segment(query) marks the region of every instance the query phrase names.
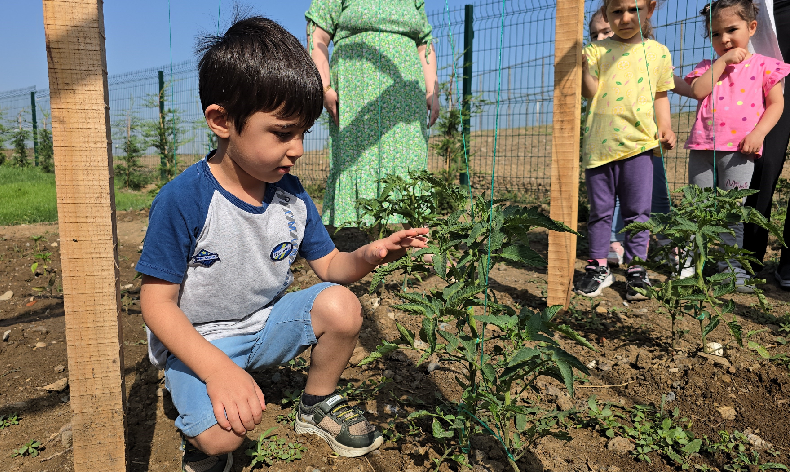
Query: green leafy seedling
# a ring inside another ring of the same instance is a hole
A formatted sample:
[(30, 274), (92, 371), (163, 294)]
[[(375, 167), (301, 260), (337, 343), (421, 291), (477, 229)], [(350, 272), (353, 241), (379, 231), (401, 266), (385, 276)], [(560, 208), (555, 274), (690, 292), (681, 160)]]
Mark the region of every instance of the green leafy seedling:
[(19, 448), (12, 451), (12, 457), (23, 456), (29, 456), (34, 457), (38, 456), (39, 452), (45, 448), (39, 441), (31, 440)]
[(281, 461), (287, 463), (302, 459), (302, 454), (307, 451), (307, 448), (298, 442), (289, 442), (273, 433), (278, 427), (272, 427), (260, 435), (254, 446), (248, 449), (245, 453), (252, 458), (251, 467), (264, 466), (270, 467), (277, 461)]
[(12, 413), (9, 415), (0, 415), (0, 430), (10, 426), (19, 424), (19, 418), (16, 413)]

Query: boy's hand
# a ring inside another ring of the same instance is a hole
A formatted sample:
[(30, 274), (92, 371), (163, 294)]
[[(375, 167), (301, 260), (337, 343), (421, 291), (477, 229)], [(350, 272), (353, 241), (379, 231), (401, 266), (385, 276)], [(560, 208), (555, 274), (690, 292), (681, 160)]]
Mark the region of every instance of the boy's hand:
[(739, 145), (739, 151), (743, 154), (751, 155), (757, 153), (763, 145), (765, 135), (756, 130), (755, 130), (750, 133), (743, 139)]
[(205, 379), (208, 394), (219, 426), (226, 431), (233, 430), (236, 434), (241, 435), (254, 429), (256, 425), (260, 423), (262, 418), (262, 411), (266, 409), (264, 396), (258, 385), (248, 373), (238, 366), (229, 369), (219, 369)]
[(719, 58), (726, 64), (735, 64), (740, 63), (745, 60), (748, 54), (747, 50), (743, 48), (733, 48)]
[(406, 230), (402, 230), (395, 233), (386, 238), (372, 242), (365, 249), (364, 255), (365, 261), (372, 265), (378, 265), (398, 259), (405, 253), (406, 248), (423, 248), (427, 247), (427, 238), (424, 236), (429, 232), (429, 228), (413, 228)]
[(676, 142), (676, 136), (674, 132), (670, 129), (658, 129), (658, 138), (661, 143), (662, 147), (666, 150), (670, 150), (674, 149)]

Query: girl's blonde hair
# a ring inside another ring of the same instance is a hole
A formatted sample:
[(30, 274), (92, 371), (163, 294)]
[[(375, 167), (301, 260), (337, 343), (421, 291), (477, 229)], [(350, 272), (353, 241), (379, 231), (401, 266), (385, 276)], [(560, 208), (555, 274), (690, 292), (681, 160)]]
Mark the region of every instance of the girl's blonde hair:
[[(645, 21), (643, 18), (641, 27), (642, 35), (645, 38), (650, 39), (654, 39), (653, 27), (649, 19)], [(612, 0), (603, 0), (601, 10), (602, 12), (605, 11), (608, 6)], [(649, 4), (651, 0), (646, 0), (646, 4)]]

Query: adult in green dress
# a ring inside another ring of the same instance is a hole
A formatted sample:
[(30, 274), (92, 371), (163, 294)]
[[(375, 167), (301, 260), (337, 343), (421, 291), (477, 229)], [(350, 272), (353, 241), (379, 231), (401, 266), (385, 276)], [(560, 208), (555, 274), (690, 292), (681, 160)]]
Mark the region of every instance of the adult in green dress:
[[(435, 121), (439, 113), (435, 51), (432, 46), (431, 28), (424, 10), (424, 0), (314, 0), (305, 15), (307, 22), (308, 49), (320, 73), (324, 86), (324, 105), (330, 116), (331, 162), (322, 212), (323, 224), (336, 226), (357, 224), (360, 220), (357, 204), (357, 198), (376, 198), (380, 189), (377, 180), (392, 172), (407, 177), (408, 170), (427, 170), (427, 130)], [(335, 43), (330, 63), (329, 57), (329, 43)]]

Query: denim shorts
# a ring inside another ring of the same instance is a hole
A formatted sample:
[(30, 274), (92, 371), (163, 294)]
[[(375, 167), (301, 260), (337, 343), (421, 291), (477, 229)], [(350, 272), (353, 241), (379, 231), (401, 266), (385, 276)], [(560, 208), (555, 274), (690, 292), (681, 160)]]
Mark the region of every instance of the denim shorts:
[[(218, 339), (210, 342), (228, 356), (236, 364), (249, 372), (286, 363), (317, 342), (311, 322), (311, 310), (316, 297), (325, 289), (336, 284), (328, 283), (320, 283), (306, 289), (288, 293), (275, 303), (263, 329), (257, 333)], [(165, 368), (165, 384), (171, 395), (172, 401), (179, 413), (174, 425), (189, 437), (194, 437), (217, 423), (205, 384), (186, 365), (169, 353)]]

